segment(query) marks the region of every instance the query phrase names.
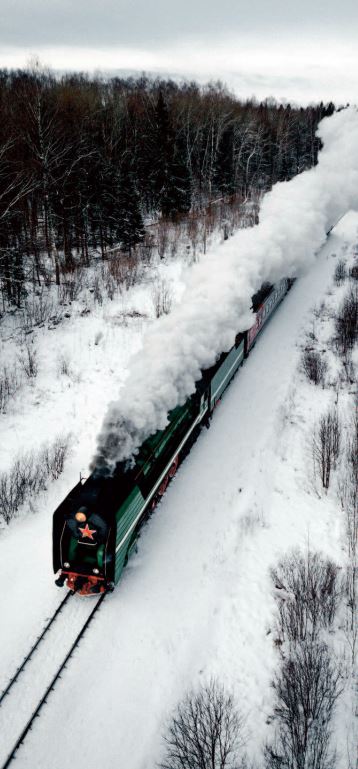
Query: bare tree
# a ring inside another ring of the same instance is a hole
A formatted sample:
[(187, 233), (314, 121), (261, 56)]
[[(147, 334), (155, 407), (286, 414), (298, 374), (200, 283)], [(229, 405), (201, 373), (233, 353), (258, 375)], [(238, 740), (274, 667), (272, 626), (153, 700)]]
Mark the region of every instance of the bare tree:
[(314, 470), (318, 472), (322, 485), (325, 490), (329, 488), (332, 469), (334, 469), (339, 455), (341, 438), (341, 431), (339, 419), (337, 411), (334, 409), (321, 416), (314, 428), (312, 443), (312, 454)]
[(188, 219), (187, 226), (187, 232), (188, 238), (191, 244), (192, 250), (192, 259), (195, 264), (197, 255), (196, 253), (200, 235), (199, 222), (197, 217), (194, 215)]
[(172, 225), (164, 218), (159, 221), (157, 229), (157, 243), (158, 253), (160, 258), (164, 258), (168, 248), (169, 238), (169, 229)]
[(335, 330), (335, 341), (340, 354), (344, 354), (352, 349), (358, 336), (358, 288), (351, 288), (347, 294), (336, 317)]
[(276, 725), (276, 733), (274, 743), (266, 746), (265, 755), (267, 769), (331, 769), (334, 760), (330, 747), (332, 718), (336, 702), (342, 691), (342, 673), (340, 667), (332, 657), (326, 645), (320, 642), (316, 644), (301, 644), (292, 649), (288, 658), (284, 660), (282, 667), (273, 682), (276, 700), (274, 714)]
[(46, 488), (46, 484), (49, 478), (55, 480), (63, 470), (65, 460), (69, 450), (69, 435), (56, 438), (52, 444), (42, 447), (39, 452), (28, 452), (19, 456), (8, 470), (0, 473), (0, 514), (5, 522), (9, 524), (23, 504)]
[(64, 305), (70, 303), (78, 298), (83, 288), (83, 269), (81, 265), (75, 268), (70, 272), (65, 273), (61, 283), (58, 287), (58, 294), (59, 304)]
[(168, 284), (164, 279), (159, 279), (157, 283), (153, 286), (152, 295), (156, 319), (157, 318), (164, 314), (169, 314), (171, 310), (173, 297), (172, 298), (172, 293)]
[(39, 456), (40, 461), (43, 465), (47, 476), (55, 480), (60, 476), (63, 471), (65, 460), (68, 454), (70, 441), (70, 435), (63, 435), (61, 436), (57, 436), (52, 444), (45, 446)]
[(352, 280), (358, 280), (358, 263), (355, 263), (351, 268), (349, 272), (349, 275)]
[(281, 666), (273, 681), (275, 704), (273, 716), (276, 726), (274, 740), (265, 749), (266, 769), (331, 769), (334, 756), (330, 748), (333, 714), (336, 702), (343, 688), (342, 670), (324, 640), (327, 629), (332, 628), (337, 611), (341, 588), (336, 565), (318, 553), (313, 553), (308, 550), (304, 558), (297, 550), (285, 558), (271, 574), (276, 590), (278, 605), (278, 628), (281, 639), (280, 646), (284, 643), (281, 653)]
[(347, 605), (346, 637), (351, 651), (351, 661), (354, 669), (358, 644), (358, 412), (357, 409), (351, 424), (350, 436), (347, 443), (346, 454), (346, 460), (344, 464), (344, 473), (339, 484), (339, 497), (344, 515), (348, 560), (345, 577), (345, 586)]
[(354, 415), (351, 421), (350, 432), (350, 438), (348, 442), (347, 451), (347, 457), (349, 465), (351, 469), (352, 476), (358, 484), (358, 399), (356, 399)]
[(345, 587), (347, 603), (346, 631), (345, 636), (350, 650), (352, 669), (354, 670), (356, 663), (358, 643), (358, 573), (357, 558), (354, 560), (351, 558), (346, 568), (345, 577)]
[(138, 258), (133, 254), (130, 256), (117, 251), (109, 261), (108, 264), (108, 271), (118, 287), (128, 289), (135, 285), (138, 279), (139, 269), (139, 265)]
[(304, 557), (298, 550), (294, 550), (271, 571), (271, 576), (276, 592), (278, 607), (278, 631), (280, 640), (296, 641), (303, 641), (317, 638), (322, 628), (329, 628), (334, 620), (341, 589), (338, 580), (338, 568), (333, 562), (322, 555), (308, 550)]
[(344, 468), (344, 473), (339, 482), (339, 497), (345, 517), (346, 538), (348, 553), (350, 558), (356, 557), (358, 544), (358, 483), (357, 476), (353, 471), (347, 459)]
[(190, 692), (178, 706), (168, 726), (164, 739), (166, 751), (164, 759), (160, 765), (161, 769), (239, 769), (245, 766), (243, 753), (244, 741), (244, 720), (236, 705), (232, 694), (226, 692), (223, 686), (215, 680), (211, 680), (207, 685), (203, 686), (197, 691)]
[(70, 377), (71, 369), (69, 356), (65, 354), (61, 354), (58, 358), (57, 363), (57, 368), (58, 374)]
[(337, 263), (335, 270), (334, 276), (335, 282), (337, 286), (341, 285), (344, 281), (347, 275), (346, 264), (344, 260), (339, 260)]
[(7, 158), (14, 148), (16, 143), (15, 138), (8, 138), (0, 148), (0, 177), (3, 182), (0, 189), (0, 222), (4, 223), (6, 219), (19, 202), (35, 189), (36, 183), (29, 169), (19, 168)]
[(118, 290), (118, 286), (115, 281), (108, 268), (108, 265), (104, 263), (101, 268), (101, 277), (103, 286), (107, 294), (108, 298), (112, 301), (117, 290)]
[(49, 321), (55, 319), (57, 322), (60, 318), (60, 315), (49, 292), (42, 288), (25, 300), (22, 314), (24, 331), (29, 331), (35, 326), (40, 326)]
[(94, 302), (100, 305), (102, 305), (103, 301), (103, 297), (102, 293), (100, 280), (98, 275), (95, 275), (94, 280), (93, 278), (92, 286), (90, 290), (93, 296)]
[(28, 453), (17, 458), (9, 471), (0, 473), (0, 512), (7, 525), (12, 519), (22, 504), (31, 496), (37, 494), (40, 490), (44, 488), (44, 476), (42, 467), (33, 453)]
[(318, 351), (307, 349), (303, 351), (301, 358), (301, 368), (308, 380), (312, 382), (316, 385), (320, 384), (320, 385), (324, 386), (325, 379), (325, 375), (327, 371), (327, 362)]
[(21, 381), (16, 366), (10, 367), (4, 367), (0, 374), (0, 413), (5, 411), (8, 403), (15, 395), (21, 385)]
[(22, 353), (19, 357), (19, 361), (22, 369), (26, 375), (27, 379), (31, 379), (36, 377), (38, 373), (38, 360), (37, 349), (30, 343), (32, 342), (27, 342)]

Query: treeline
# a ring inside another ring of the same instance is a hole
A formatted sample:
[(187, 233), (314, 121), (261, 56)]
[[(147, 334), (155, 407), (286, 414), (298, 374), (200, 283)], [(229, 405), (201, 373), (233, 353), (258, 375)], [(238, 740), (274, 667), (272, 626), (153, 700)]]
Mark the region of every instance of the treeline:
[(289, 179), (316, 162), (319, 145), (315, 132), (319, 119), (335, 111), (332, 104), (302, 109), (270, 103), (241, 102), (218, 84), (201, 88), (196, 83), (184, 84), (143, 78), (102, 80), (74, 74), (60, 78), (41, 71), (4, 71), (0, 72), (0, 281), (7, 300), (19, 305), (25, 280), (31, 279), (41, 283), (46, 264), (52, 266), (58, 285), (62, 269), (70, 270), (76, 257), (87, 264), (90, 250), (96, 249), (101, 253), (118, 244), (129, 253), (144, 237), (144, 221), (160, 216), (174, 220), (189, 211), (200, 210), (218, 196), (240, 194), (247, 197), (254, 190), (265, 190), (279, 180)]

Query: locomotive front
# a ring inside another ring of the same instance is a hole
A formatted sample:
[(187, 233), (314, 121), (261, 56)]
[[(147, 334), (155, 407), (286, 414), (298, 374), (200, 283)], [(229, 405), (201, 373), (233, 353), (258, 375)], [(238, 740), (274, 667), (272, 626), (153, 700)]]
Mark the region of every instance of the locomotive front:
[(55, 512), (53, 524), (53, 555), (54, 571), (59, 573), (55, 582), (60, 588), (66, 583), (69, 589), (82, 595), (88, 595), (102, 592), (113, 588), (111, 569), (110, 535), (111, 531), (111, 526), (100, 506), (99, 494), (89, 493), (80, 483), (70, 494)]

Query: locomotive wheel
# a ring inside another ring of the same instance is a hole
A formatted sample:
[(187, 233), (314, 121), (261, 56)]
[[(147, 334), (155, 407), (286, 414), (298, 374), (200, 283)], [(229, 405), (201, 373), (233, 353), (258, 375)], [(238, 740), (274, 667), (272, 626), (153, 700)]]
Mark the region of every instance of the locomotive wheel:
[(174, 460), (167, 474), (163, 480), (158, 490), (158, 494), (159, 496), (163, 496), (167, 488), (169, 482), (174, 476), (176, 472), (179, 462), (179, 457), (177, 454), (177, 456)]
[(169, 482), (169, 474), (167, 474), (160, 485), (158, 490), (158, 494), (160, 497), (164, 495), (165, 492)]
[(170, 479), (174, 477), (175, 474), (179, 464), (179, 455), (177, 455), (169, 470), (168, 475)]
[(167, 474), (163, 480), (155, 495), (152, 499), (149, 505), (148, 512), (146, 517), (149, 517), (154, 510), (164, 494), (170, 481), (174, 476), (179, 465), (179, 455), (177, 455), (170, 468)]

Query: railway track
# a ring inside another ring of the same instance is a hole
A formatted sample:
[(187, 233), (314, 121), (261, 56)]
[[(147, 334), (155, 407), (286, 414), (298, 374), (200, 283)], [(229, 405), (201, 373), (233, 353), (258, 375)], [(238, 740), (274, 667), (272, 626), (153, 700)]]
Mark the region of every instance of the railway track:
[(16, 672), (0, 695), (0, 706), (5, 698), (9, 693), (16, 682), (18, 678), (25, 668), (27, 664), (43, 639), (55, 621), (57, 617), (71, 596), (71, 592), (68, 592), (63, 600), (59, 605), (45, 626), (42, 632), (25, 657)]
[[(8, 769), (21, 745), (22, 745), (45, 704), (50, 694), (55, 688), (67, 664), (77, 648), (87, 629), (104, 600), (106, 593), (101, 594), (93, 607), (92, 602), (73, 598), (69, 592), (48, 621), (43, 630), (0, 696), (0, 769)], [(56, 622), (62, 612), (68, 617), (65, 623)]]

